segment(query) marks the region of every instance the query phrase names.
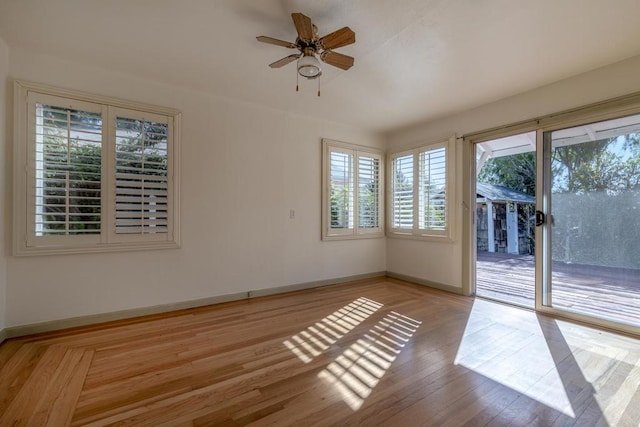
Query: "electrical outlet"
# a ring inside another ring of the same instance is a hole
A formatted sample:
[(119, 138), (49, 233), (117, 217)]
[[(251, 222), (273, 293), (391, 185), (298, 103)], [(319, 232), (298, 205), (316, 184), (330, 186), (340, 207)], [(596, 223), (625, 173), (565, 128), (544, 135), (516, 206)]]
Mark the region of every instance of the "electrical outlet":
[(295, 211), (294, 209), (290, 209), (289, 216), (290, 219), (295, 219)]

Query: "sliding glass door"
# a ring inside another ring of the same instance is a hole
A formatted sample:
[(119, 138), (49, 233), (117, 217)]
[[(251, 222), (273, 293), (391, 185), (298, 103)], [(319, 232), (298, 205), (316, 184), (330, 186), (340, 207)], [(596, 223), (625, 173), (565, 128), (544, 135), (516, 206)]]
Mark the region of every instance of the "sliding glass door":
[(635, 115), (547, 131), (542, 134), (543, 157), (542, 195), (540, 199), (540, 233), (544, 242), (541, 249), (543, 261), (538, 307), (584, 316), (634, 327), (640, 327), (640, 115)]

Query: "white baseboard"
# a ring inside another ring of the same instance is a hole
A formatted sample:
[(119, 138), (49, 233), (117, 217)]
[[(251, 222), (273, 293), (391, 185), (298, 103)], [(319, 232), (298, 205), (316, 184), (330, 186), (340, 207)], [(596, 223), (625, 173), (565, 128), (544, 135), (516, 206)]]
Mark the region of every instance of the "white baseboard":
[(385, 276), (385, 271), (344, 277), (290, 285), (286, 286), (235, 293), (187, 301), (119, 311), (77, 317), (5, 328), (0, 331), (0, 343), (6, 339), (65, 329), (82, 326), (86, 326), (118, 320), (129, 319), (148, 315), (159, 314), (180, 310), (200, 307), (234, 301), (244, 300), (251, 298), (285, 293), (300, 290), (308, 289), (366, 279)]
[(460, 288), (435, 282), (429, 281), (422, 279), (398, 273), (387, 271), (385, 276), (392, 278), (425, 286), (449, 292), (460, 295), (463, 295), (463, 290)]
[(266, 296), (301, 290), (316, 288), (337, 284), (379, 277), (386, 277), (386, 271), (382, 271), (380, 272), (376, 272), (350, 276), (340, 278), (309, 282), (285, 286), (252, 291), (249, 292), (249, 297), (255, 297)]

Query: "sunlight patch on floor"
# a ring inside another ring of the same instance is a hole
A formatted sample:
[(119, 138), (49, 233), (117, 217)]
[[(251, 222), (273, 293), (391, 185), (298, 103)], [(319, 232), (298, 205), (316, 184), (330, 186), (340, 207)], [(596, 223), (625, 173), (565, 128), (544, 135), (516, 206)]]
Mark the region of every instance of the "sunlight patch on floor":
[(348, 348), (322, 371), (317, 375), (331, 384), (339, 391), (344, 402), (355, 412), (359, 409), (405, 346), (406, 346), (422, 322), (395, 312), (390, 312), (359, 339)]
[(308, 363), (328, 349), (334, 343), (380, 309), (384, 305), (375, 301), (362, 297), (357, 299), (293, 336), (282, 343), (303, 362)]
[[(620, 342), (620, 346), (610, 346), (610, 337), (606, 340), (597, 340), (604, 334), (611, 335), (611, 333), (583, 327), (569, 322), (556, 320), (555, 324), (574, 354), (575, 361), (585, 381), (592, 385), (593, 391), (593, 398), (597, 403), (607, 424), (611, 426), (625, 425), (629, 422), (622, 418), (627, 408), (638, 407), (636, 397), (640, 389), (640, 347), (633, 338), (622, 336), (615, 336)], [(604, 358), (615, 361), (619, 366), (615, 375), (610, 364), (601, 362)], [(621, 384), (614, 377), (625, 377)], [(615, 392), (612, 391), (611, 382), (616, 383)]]
[(570, 417), (575, 417), (571, 402), (566, 392), (565, 387), (556, 367), (556, 363), (534, 314), (525, 312), (532, 315), (525, 329), (510, 328), (493, 321), (486, 316), (487, 310), (482, 315), (476, 304), (491, 304), (476, 301), (468, 319), (465, 331), (460, 343), (454, 363), (463, 366), (488, 378), (523, 394)]

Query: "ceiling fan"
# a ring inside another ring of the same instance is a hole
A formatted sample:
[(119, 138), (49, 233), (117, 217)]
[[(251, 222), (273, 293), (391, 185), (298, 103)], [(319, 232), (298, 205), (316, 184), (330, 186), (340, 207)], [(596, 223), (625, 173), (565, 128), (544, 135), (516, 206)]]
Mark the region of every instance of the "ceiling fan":
[(321, 77), (322, 71), (318, 57), (324, 62), (346, 71), (354, 65), (354, 57), (334, 52), (333, 49), (349, 45), (355, 42), (355, 33), (347, 26), (322, 37), (318, 37), (317, 28), (312, 22), (310, 18), (301, 13), (292, 13), (292, 17), (298, 36), (295, 43), (285, 41), (265, 36), (257, 36), (257, 40), (261, 42), (299, 50), (299, 53), (292, 54), (268, 65), (272, 68), (280, 68), (298, 59), (297, 68), (298, 75), (310, 79), (315, 79)]

